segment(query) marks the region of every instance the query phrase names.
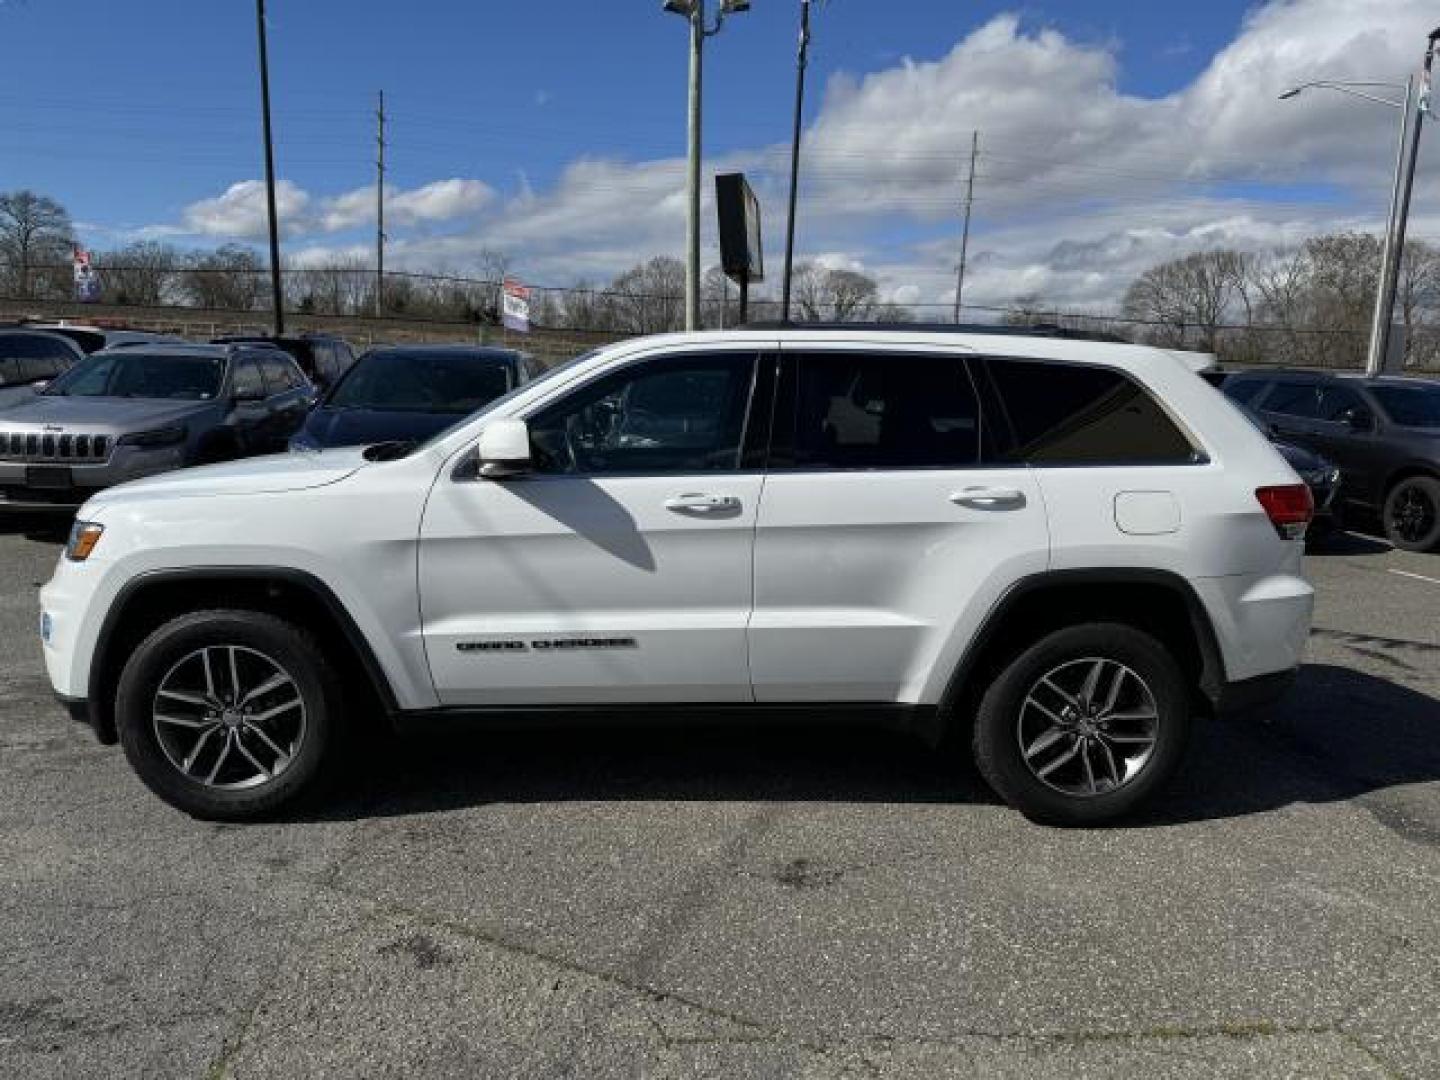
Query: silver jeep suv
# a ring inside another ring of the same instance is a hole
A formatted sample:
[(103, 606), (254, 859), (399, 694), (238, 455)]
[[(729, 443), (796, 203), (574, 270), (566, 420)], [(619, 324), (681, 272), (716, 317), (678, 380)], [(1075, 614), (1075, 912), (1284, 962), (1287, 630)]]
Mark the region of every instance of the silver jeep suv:
[(0, 408), (0, 506), (75, 507), (101, 488), (184, 466), (283, 450), (290, 436), (301, 426), (315, 392), (291, 358), (272, 347), (158, 344), (105, 349), (80, 361), (38, 393)]

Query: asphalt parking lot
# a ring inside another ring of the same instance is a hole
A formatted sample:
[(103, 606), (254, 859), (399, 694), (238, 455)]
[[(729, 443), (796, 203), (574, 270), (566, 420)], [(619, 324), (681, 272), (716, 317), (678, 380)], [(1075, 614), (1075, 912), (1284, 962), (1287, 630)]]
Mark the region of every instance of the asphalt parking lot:
[(971, 774), (890, 735), (743, 732), (508, 735), (405, 743), (369, 760), (326, 808), (309, 819), (247, 827), (195, 823), (160, 804), (133, 777), (118, 750), (100, 746), (51, 702), (36, 642), (34, 586), (48, 576), (60, 536), (38, 519), (0, 519), (0, 1074), (7, 1077), (762, 1076), (1436, 1076), (1440, 1060), (1440, 556), (1407, 555), (1350, 535), (1308, 561), (1320, 598), (1308, 663), (1291, 698), (1269, 714), (1204, 725), (1182, 781), (1146, 819), (1094, 832), (1039, 829), (993, 801)]

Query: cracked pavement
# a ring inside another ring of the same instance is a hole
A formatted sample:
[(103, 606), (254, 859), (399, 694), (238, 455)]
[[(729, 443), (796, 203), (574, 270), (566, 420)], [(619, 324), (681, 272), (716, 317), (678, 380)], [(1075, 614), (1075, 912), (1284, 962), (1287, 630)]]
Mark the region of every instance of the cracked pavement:
[(1099, 832), (1039, 829), (995, 802), (967, 767), (885, 733), (601, 730), (436, 738), (387, 746), (361, 760), (341, 791), (305, 818), (249, 827), (195, 823), (151, 798), (115, 749), (101, 747), (51, 702), (35, 638), (34, 584), (48, 576), (60, 537), (30, 519), (0, 521), (0, 1077), (945, 1077), (1426, 1077), (1440, 1067), (1440, 557), (1403, 555), (1353, 536), (1308, 561), (1321, 594), (1308, 664), (1292, 697), (1268, 714), (1202, 724), (1185, 774), (1145, 819)]

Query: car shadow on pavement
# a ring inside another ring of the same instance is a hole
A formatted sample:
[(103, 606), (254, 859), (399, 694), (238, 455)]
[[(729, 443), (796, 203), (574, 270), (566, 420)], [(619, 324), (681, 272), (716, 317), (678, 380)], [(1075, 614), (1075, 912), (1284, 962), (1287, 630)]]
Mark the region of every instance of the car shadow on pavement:
[[(866, 728), (686, 727), (681, 720), (676, 726), (639, 728), (616, 726), (472, 733), (388, 740), (360, 754), (347, 784), (313, 814), (324, 819), (381, 818), (508, 802), (737, 801), (944, 804), (997, 804), (961, 748), (933, 751), (906, 735)], [(1356, 800), (1387, 789), (1440, 780), (1440, 700), (1352, 668), (1315, 664), (1304, 667), (1291, 694), (1273, 707), (1247, 714), (1198, 721), (1187, 761), (1171, 786), (1146, 810), (1118, 827), (1154, 827), (1251, 815), (1295, 805)], [(1437, 659), (1396, 650), (1395, 664), (1419, 666)], [(1440, 838), (1439, 810), (1432, 831)]]
[(1392, 551), (1392, 546), (1383, 539), (1352, 531), (1343, 531), (1317, 537), (1307, 545), (1305, 555), (1322, 557), (1382, 554)]
[(74, 512), (33, 512), (0, 508), (0, 534), (22, 534), (31, 541), (42, 543), (65, 543), (74, 519)]

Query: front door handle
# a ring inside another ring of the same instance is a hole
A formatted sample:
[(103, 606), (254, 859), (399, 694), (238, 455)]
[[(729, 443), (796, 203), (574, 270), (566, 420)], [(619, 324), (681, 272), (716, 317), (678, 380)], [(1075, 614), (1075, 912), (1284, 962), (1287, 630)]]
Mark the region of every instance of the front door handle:
[(714, 514), (732, 513), (739, 510), (741, 505), (738, 498), (728, 495), (714, 495), (703, 493), (687, 493), (666, 498), (664, 505), (666, 509), (679, 513)]
[(1016, 509), (1024, 506), (1026, 502), (1025, 494), (1018, 489), (1007, 487), (972, 486), (953, 493), (949, 497), (950, 501), (958, 505), (976, 509), (994, 510), (1003, 509)]

